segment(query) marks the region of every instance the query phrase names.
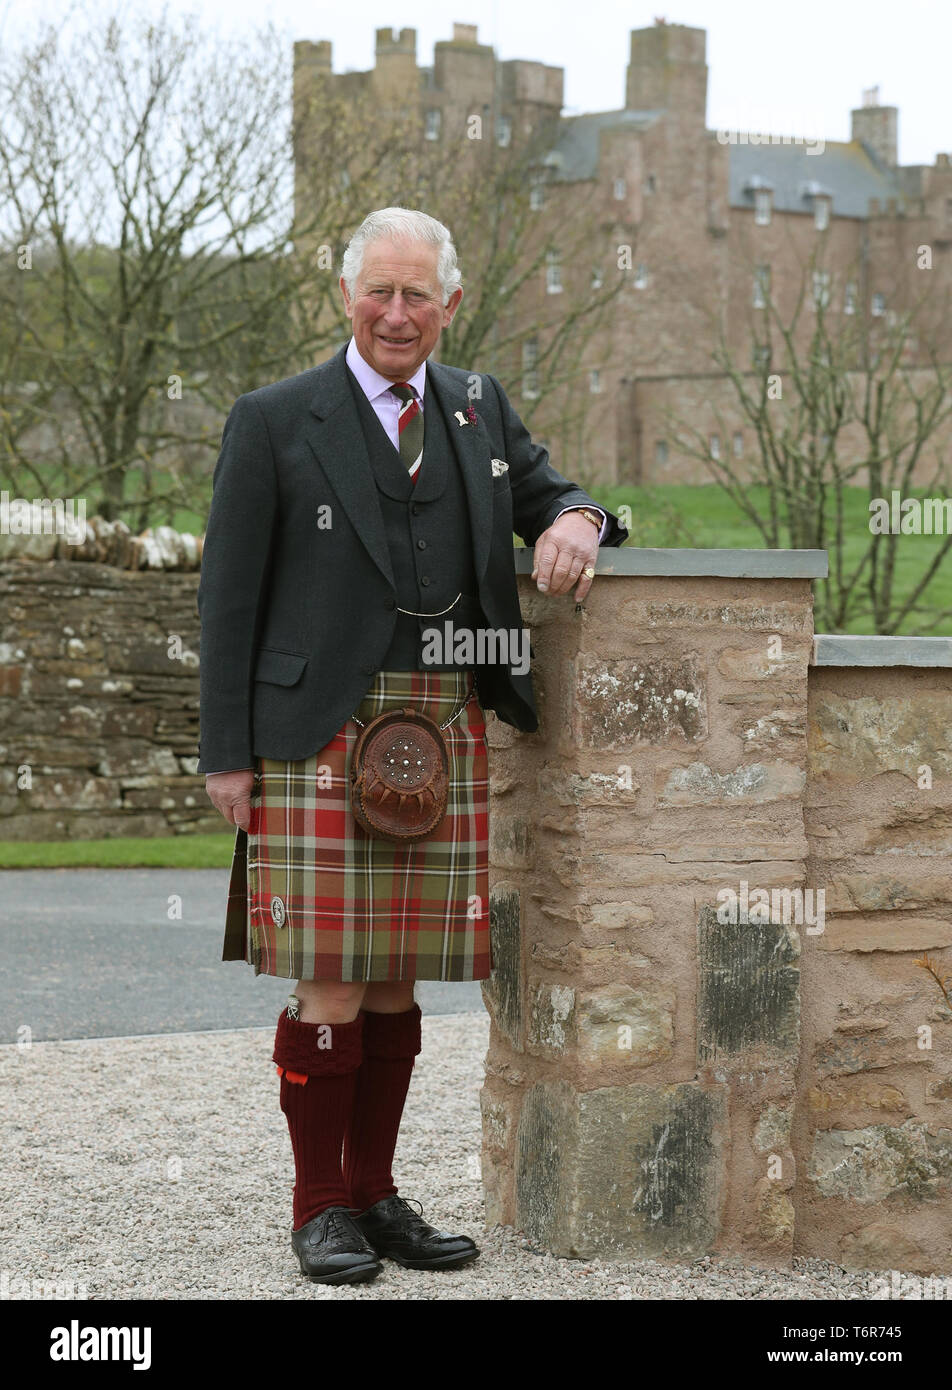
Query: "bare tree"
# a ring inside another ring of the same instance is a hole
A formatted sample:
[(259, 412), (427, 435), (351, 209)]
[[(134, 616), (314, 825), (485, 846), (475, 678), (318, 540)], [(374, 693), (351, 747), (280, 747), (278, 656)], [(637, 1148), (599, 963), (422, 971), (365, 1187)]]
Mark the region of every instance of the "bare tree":
[[(825, 631), (845, 631), (858, 621), (878, 634), (892, 634), (909, 621), (914, 632), (928, 631), (952, 614), (926, 602), (927, 591), (952, 546), (952, 532), (945, 537), (908, 591), (900, 596), (895, 580), (900, 533), (867, 528), (858, 562), (848, 561), (847, 489), (863, 489), (871, 506), (896, 491), (909, 498), (916, 479), (929, 495), (950, 479), (942, 451), (942, 434), (952, 421), (952, 370), (931, 328), (936, 321), (934, 300), (924, 293), (905, 308), (874, 317), (861, 303), (848, 315), (834, 298), (847, 282), (862, 283), (855, 267), (836, 283), (813, 256), (801, 270), (792, 307), (783, 312), (769, 284), (760, 285), (759, 313), (749, 318), (749, 339), (741, 350), (730, 343), (723, 312), (710, 313), (714, 360), (732, 389), (731, 397), (757, 437), (757, 456), (741, 465), (725, 453), (713, 458), (709, 439), (679, 410), (667, 414), (683, 453), (700, 460), (769, 547), (826, 548), (830, 555), (830, 578), (816, 583), (816, 616)], [(721, 439), (730, 435), (721, 409), (713, 408)], [(767, 489), (765, 507), (750, 491), (752, 483)], [(931, 331), (926, 342), (919, 331), (926, 323)]]

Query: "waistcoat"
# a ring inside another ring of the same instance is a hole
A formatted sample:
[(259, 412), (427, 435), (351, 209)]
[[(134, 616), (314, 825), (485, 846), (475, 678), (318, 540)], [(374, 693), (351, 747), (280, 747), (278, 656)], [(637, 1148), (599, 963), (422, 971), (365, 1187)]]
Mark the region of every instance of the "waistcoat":
[[(421, 618), (398, 612), (394, 636), (382, 663), (382, 669), (399, 670), (460, 669), (446, 650), (441, 662), (423, 662), (423, 632), (434, 627), (443, 635), (445, 622), (474, 629), (485, 625), (477, 594), (467, 497), (458, 459), (450, 441), (446, 422), (432, 393), (427, 393), (423, 411), (424, 433), (423, 455), (415, 484), (360, 386), (348, 368), (348, 377), (358, 412), (377, 489), (396, 586), (397, 607), (437, 616)], [(438, 613), (451, 605), (459, 592), (463, 595), (448, 613)]]

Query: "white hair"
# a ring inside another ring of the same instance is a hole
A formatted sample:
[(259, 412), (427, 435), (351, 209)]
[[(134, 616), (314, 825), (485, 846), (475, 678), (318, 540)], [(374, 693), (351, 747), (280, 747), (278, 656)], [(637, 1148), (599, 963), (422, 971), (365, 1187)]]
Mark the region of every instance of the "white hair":
[(389, 207), (371, 212), (360, 225), (351, 238), (343, 255), (342, 277), (350, 295), (354, 295), (365, 249), (371, 242), (381, 239), (404, 242), (418, 241), (438, 247), (437, 274), (445, 305), (463, 281), (457, 266), (457, 255), (448, 227), (422, 211), (396, 207)]

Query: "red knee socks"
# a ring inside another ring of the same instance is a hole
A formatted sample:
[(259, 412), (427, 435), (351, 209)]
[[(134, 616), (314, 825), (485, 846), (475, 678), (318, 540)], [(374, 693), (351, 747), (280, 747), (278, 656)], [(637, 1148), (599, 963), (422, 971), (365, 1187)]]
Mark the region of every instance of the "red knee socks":
[(273, 1058), (281, 1079), (280, 1104), (287, 1120), (295, 1162), (293, 1226), (296, 1231), (331, 1205), (351, 1206), (341, 1164), (342, 1143), (353, 1104), (362, 1051), (363, 1015), (348, 1023), (312, 1024), (290, 1017), (285, 1009), (278, 1021)]
[(349, 1192), (349, 1205), (363, 1211), (384, 1197), (397, 1194), (391, 1171), (401, 1118), (416, 1056), (421, 1051), (421, 1010), (415, 1003), (409, 1011), (392, 1014), (361, 1011), (364, 1022), (363, 1051), (349, 1124), (344, 1139), (343, 1176)]

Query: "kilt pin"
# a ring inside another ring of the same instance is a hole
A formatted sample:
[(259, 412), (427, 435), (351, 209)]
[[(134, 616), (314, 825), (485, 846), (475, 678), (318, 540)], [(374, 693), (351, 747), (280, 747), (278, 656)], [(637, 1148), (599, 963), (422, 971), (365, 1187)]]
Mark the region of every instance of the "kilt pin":
[[(522, 630), (512, 555), (513, 529), (530, 544), (566, 509), (600, 510), (607, 544), (622, 544), (625, 528), (550, 466), (545, 448), (533, 444), (495, 378), (484, 376), (481, 415), (468, 403), (472, 374), (425, 360), (406, 382), (395, 385), (364, 361), (353, 337), (328, 363), (240, 398), (226, 422), (204, 546), (200, 588), (202, 709), (199, 771), (253, 773), (248, 830), (237, 828), (225, 908), (223, 960), (245, 962), (258, 974), (304, 982), (469, 981), (487, 979), (493, 968), (489, 905), (489, 783), (485, 709), (529, 733), (538, 727), (531, 678), (514, 660), (425, 660), (420, 652), (427, 620), (447, 610), (462, 627)], [(398, 1192), (392, 1170), (401, 1117), (422, 1035), (420, 1005), (393, 1014), (362, 1007), (350, 1022), (306, 1022), (293, 992), (278, 1019), (273, 1052), (294, 1158), (292, 1245), (303, 1275), (322, 1284), (356, 1283), (376, 1278), (386, 1257), (410, 1269), (454, 1269), (480, 1254), (472, 1238), (436, 1229)], [(446, 815), (431, 835), (415, 843), (396, 843), (368, 833), (352, 816), (350, 764), (360, 727), (384, 712), (412, 705), (444, 727), (450, 772)], [(325, 508), (334, 512), (326, 536), (306, 520)]]

